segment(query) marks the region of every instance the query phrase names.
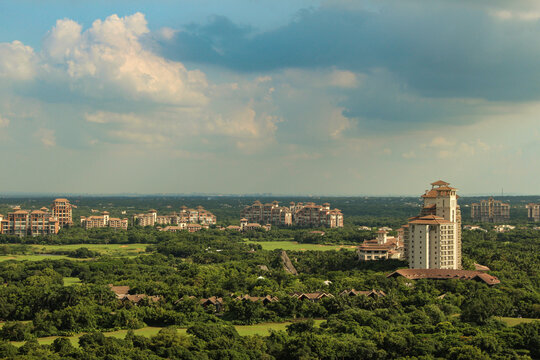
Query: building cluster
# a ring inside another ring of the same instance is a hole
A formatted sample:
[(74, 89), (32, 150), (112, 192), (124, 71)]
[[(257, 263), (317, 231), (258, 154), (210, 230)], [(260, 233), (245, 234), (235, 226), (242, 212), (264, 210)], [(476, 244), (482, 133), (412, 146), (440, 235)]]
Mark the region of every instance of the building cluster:
[(13, 235), (22, 237), (27, 236), (39, 236), (57, 234), (61, 227), (72, 225), (72, 206), (67, 199), (56, 199), (52, 202), (50, 210), (44, 207), (38, 210), (24, 210), (19, 207), (16, 207), (4, 217), (1, 213), (0, 216), (0, 234)]
[(540, 204), (534, 203), (529, 203), (527, 206), (528, 216), (528, 220), (531, 221), (536, 222), (540, 222)]
[(242, 217), (246, 219), (249, 223), (268, 224), (279, 226), (321, 227), (327, 227), (332, 228), (339, 227), (343, 227), (343, 215), (339, 209), (330, 209), (330, 204), (326, 203), (319, 205), (312, 202), (304, 203), (301, 202), (297, 203), (291, 202), (289, 207), (282, 206), (276, 201), (269, 203), (263, 204), (259, 201), (255, 201), (251, 206), (247, 206), (242, 212)]
[(109, 212), (105, 211), (100, 215), (95, 215), (87, 217), (81, 216), (80, 220), (81, 222), (81, 226), (87, 230), (94, 228), (103, 228), (107, 227), (119, 230), (127, 230), (128, 226), (128, 218), (116, 218), (110, 217)]
[(482, 200), (478, 203), (471, 204), (471, 216), (473, 221), (495, 223), (508, 221), (510, 218), (510, 204), (504, 203), (499, 200), (494, 200), (492, 196), (487, 200)]
[(195, 209), (192, 209), (182, 206), (181, 210), (177, 214), (177, 212), (165, 215), (158, 215), (157, 210), (153, 209), (149, 210), (145, 213), (133, 215), (133, 223), (142, 226), (167, 225), (178, 226), (182, 230), (187, 229), (189, 224), (211, 225), (216, 224), (216, 216), (202, 207), (203, 206), (199, 206)]

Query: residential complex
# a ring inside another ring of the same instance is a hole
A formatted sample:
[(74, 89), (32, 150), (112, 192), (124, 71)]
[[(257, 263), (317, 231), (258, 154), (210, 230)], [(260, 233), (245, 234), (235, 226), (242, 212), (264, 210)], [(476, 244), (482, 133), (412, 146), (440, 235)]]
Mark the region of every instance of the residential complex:
[(422, 196), (424, 203), (420, 215), (409, 219), (408, 224), (404, 226), (404, 252), (410, 268), (415, 269), (461, 269), (461, 215), (460, 208), (457, 202), (457, 189), (449, 186), (449, 183), (440, 180), (431, 184), (433, 189), (427, 191)]
[(280, 226), (288, 226), (292, 225), (304, 227), (343, 227), (343, 215), (339, 209), (330, 209), (330, 204), (317, 205), (313, 202), (303, 203), (297, 203), (291, 202), (289, 207), (279, 206), (277, 200), (271, 203), (263, 204), (259, 201), (255, 201), (252, 206), (247, 206), (242, 212), (242, 217), (253, 223), (277, 225)]
[(15, 207), (12, 212), (9, 212), (6, 217), (0, 214), (0, 234), (13, 235), (22, 237), (27, 236), (39, 236), (44, 235), (57, 234), (59, 230), (59, 221), (50, 213), (48, 209), (44, 207), (39, 210), (23, 210), (19, 207)]
[(64, 198), (59, 198), (54, 200), (51, 206), (52, 216), (58, 219), (60, 228), (61, 227), (69, 226), (73, 225), (72, 214), (72, 209), (74, 206), (70, 204), (69, 200)]
[(402, 231), (398, 231), (398, 237), (387, 237), (387, 230), (379, 230), (376, 239), (364, 241), (357, 249), (359, 260), (366, 261), (384, 259), (401, 259), (403, 255), (403, 229), (399, 229)]
[(528, 215), (528, 219), (529, 221), (540, 222), (540, 204), (530, 203), (527, 205)]
[(471, 204), (471, 216), (473, 221), (495, 223), (508, 221), (510, 218), (510, 204), (504, 203), (499, 200), (494, 200), (492, 196), (487, 200), (482, 200), (478, 203)]
[(158, 215), (156, 210), (152, 209), (145, 213), (133, 215), (134, 224), (137, 224), (141, 226), (168, 225), (182, 226), (182, 224), (194, 224), (211, 225), (216, 224), (216, 216), (210, 212), (206, 210), (201, 206), (199, 206), (195, 209), (191, 209), (183, 206), (179, 212), (165, 215)]
[(271, 203), (263, 204), (259, 201), (255, 201), (251, 206), (247, 206), (242, 212), (242, 217), (253, 223), (266, 224), (271, 224), (279, 226), (288, 226), (292, 225), (293, 218), (293, 214), (291, 209), (287, 207), (279, 206), (279, 202), (275, 201)]
[(122, 230), (127, 230), (128, 226), (128, 218), (119, 219), (121, 218), (112, 218), (109, 216), (109, 212), (105, 211), (99, 216), (91, 216), (87, 217), (81, 216), (81, 226), (86, 229), (99, 228), (103, 228), (107, 227)]

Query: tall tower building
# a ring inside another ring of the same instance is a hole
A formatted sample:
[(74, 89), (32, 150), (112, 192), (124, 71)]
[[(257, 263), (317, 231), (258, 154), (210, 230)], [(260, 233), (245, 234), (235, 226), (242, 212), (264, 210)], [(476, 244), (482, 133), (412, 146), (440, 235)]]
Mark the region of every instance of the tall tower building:
[(72, 209), (73, 207), (67, 199), (63, 198), (59, 198), (54, 200), (51, 206), (52, 216), (58, 219), (60, 227), (69, 226), (73, 225), (72, 214)]
[(433, 189), (427, 191), (422, 196), (424, 203), (420, 215), (409, 219), (408, 225), (404, 227), (404, 238), (405, 256), (409, 263), (409, 268), (424, 269), (461, 269), (461, 213), (457, 201), (457, 189), (449, 186), (449, 183), (440, 180), (431, 184)]

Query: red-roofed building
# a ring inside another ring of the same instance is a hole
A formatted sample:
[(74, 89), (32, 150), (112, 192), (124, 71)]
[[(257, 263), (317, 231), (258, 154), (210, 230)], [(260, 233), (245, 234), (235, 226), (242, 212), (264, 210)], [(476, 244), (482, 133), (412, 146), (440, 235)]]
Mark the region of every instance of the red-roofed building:
[(32, 210), (34, 211), (21, 210), (20, 207), (15, 207), (12, 212), (8, 213), (6, 217), (0, 216), (0, 234), (15, 235), (20, 237), (29, 236), (41, 236), (53, 234), (57, 234), (59, 230), (59, 223), (57, 218), (53, 217), (50, 212), (41, 210)]
[(401, 259), (403, 255), (403, 242), (398, 238), (392, 237), (388, 237), (386, 230), (379, 230), (376, 239), (368, 240), (364, 241), (357, 249), (358, 258), (362, 261), (367, 261), (383, 259)]

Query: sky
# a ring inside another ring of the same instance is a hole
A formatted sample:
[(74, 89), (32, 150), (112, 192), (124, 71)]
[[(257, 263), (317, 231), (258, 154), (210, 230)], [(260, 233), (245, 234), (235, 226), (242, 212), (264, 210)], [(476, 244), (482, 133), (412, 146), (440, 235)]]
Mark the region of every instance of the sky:
[(540, 9), (539, 1), (423, 0), (287, 0), (72, 1), (48, 1), (0, 0), (0, 192), (112, 194), (122, 193), (159, 194), (217, 193), (221, 194), (346, 195), (419, 195), (434, 181), (442, 178), (458, 188), (461, 194), (540, 194)]

